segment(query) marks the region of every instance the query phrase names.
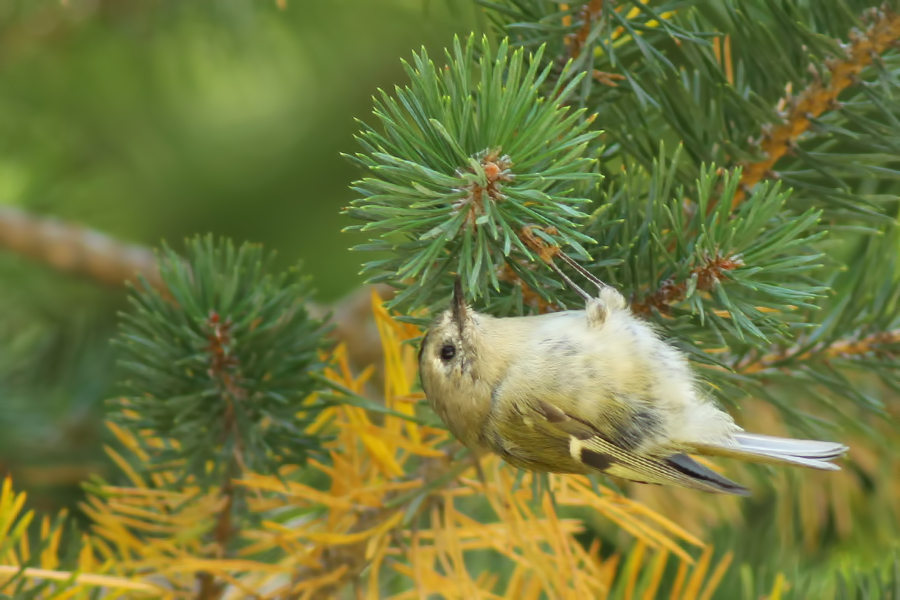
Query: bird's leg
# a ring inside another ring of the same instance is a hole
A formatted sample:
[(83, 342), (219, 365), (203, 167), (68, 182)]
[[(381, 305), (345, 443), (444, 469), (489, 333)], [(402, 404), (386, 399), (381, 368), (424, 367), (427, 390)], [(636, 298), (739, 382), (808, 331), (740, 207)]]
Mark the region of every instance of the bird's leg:
[(589, 302), (594, 298), (572, 281), (552, 260), (547, 262), (548, 266), (571, 288), (583, 298), (587, 302)]
[(550, 260), (548, 264), (563, 280), (585, 300), (589, 323), (599, 326), (603, 324), (610, 311), (626, 309), (627, 305), (625, 299), (616, 288), (605, 283), (562, 251), (558, 251), (556, 255), (598, 288), (598, 293), (596, 297), (590, 295), (578, 286), (569, 278)]
[(563, 261), (574, 269), (587, 280), (597, 287), (599, 291), (612, 287), (601, 280), (579, 263), (560, 250), (557, 254)]

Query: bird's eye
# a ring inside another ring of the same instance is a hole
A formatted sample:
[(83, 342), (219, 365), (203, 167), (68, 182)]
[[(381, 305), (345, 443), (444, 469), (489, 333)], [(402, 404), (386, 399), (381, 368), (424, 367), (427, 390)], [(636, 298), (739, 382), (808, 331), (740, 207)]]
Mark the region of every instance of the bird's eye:
[(456, 349), (454, 345), (450, 344), (447, 344), (441, 347), (440, 354), (441, 358), (446, 361), (451, 360), (456, 354)]

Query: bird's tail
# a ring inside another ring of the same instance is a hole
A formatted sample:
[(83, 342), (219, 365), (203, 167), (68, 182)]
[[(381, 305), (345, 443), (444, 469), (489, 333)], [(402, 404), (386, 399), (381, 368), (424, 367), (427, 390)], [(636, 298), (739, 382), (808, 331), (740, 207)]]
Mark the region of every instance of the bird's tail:
[(801, 440), (746, 433), (741, 432), (734, 435), (735, 445), (696, 444), (690, 453), (739, 459), (743, 461), (770, 464), (789, 464), (824, 470), (839, 470), (838, 466), (829, 462), (844, 455), (849, 448), (839, 443), (810, 440)]

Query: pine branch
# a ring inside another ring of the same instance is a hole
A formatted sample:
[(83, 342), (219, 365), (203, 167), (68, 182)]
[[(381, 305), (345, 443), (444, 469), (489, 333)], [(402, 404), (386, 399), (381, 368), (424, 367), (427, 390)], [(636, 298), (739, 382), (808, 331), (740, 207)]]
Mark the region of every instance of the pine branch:
[(745, 266), (740, 256), (720, 256), (716, 255), (707, 257), (701, 265), (692, 268), (689, 272), (687, 277), (679, 281), (673, 278), (666, 279), (657, 289), (640, 300), (632, 303), (632, 309), (635, 313), (649, 315), (654, 308), (663, 314), (671, 314), (671, 305), (679, 303), (686, 299), (689, 288), (689, 281), (693, 280), (696, 290), (710, 293), (725, 277), (724, 273)]
[[(581, 54), (595, 23), (602, 15), (604, 0), (591, 0), (582, 6), (579, 12), (579, 18), (581, 25), (577, 31), (566, 36), (564, 41), (569, 48), (569, 57), (576, 60)], [(563, 17), (563, 25), (570, 25), (571, 17)]]
[(810, 346), (802, 341), (782, 350), (759, 356), (746, 358), (735, 366), (735, 371), (745, 374), (755, 374), (774, 368), (785, 367), (792, 363), (807, 361), (812, 359), (825, 361), (833, 359), (848, 359), (873, 354), (883, 354), (894, 356), (897, 350), (886, 347), (900, 344), (900, 328), (859, 337), (842, 338), (831, 342), (823, 342)]
[(62, 272), (83, 276), (108, 285), (119, 286), (129, 280), (133, 281), (142, 275), (154, 288), (161, 285), (156, 259), (152, 251), (142, 246), (124, 243), (96, 230), (69, 224), (54, 218), (39, 217), (14, 207), (2, 207), (0, 211), (0, 246), (34, 260), (44, 263)]
[[(675, 183), (686, 162), (680, 149), (668, 160), (663, 147), (648, 170), (628, 162), (604, 196), (602, 208), (588, 222), (586, 230), (603, 250), (589, 266), (597, 276), (631, 296), (634, 311), (644, 316), (682, 317), (676, 337), (700, 351), (693, 339), (707, 336), (703, 343), (769, 346), (771, 334), (780, 339), (789, 334), (789, 315), (801, 307), (807, 307), (827, 289), (811, 278), (822, 255), (811, 245), (823, 235), (817, 224), (820, 213), (814, 209), (798, 215), (784, 210), (791, 193), (778, 183), (758, 186), (753, 190), (753, 201), (741, 206), (735, 214), (730, 212), (730, 199), (737, 188), (740, 175), (711, 165), (702, 166), (691, 189)], [(682, 208), (689, 199), (697, 209), (687, 212)], [(673, 331), (674, 320), (666, 318), (666, 328)]]
[[(240, 376), (241, 366), (237, 357), (231, 351), (234, 344), (232, 333), (233, 324), (229, 318), (223, 322), (218, 313), (212, 313), (207, 321), (211, 332), (206, 352), (211, 356), (210, 376), (218, 381), (220, 393), (227, 403), (227, 407), (223, 417), (224, 423), (222, 429), (223, 437), (227, 436), (233, 438), (233, 448), (229, 469), (224, 472), (220, 495), (223, 503), (216, 518), (213, 536), (215, 558), (224, 558), (228, 555), (229, 542), (239, 534), (232, 517), (237, 497), (233, 481), (242, 478), (246, 468), (243, 456), (243, 444), (240, 430), (235, 419), (235, 404), (247, 401), (248, 394), (246, 389), (241, 386)], [(196, 600), (219, 600), (227, 585), (223, 582), (217, 582), (212, 574), (204, 572), (197, 575), (201, 585)]]
[(160, 271), (169, 299), (148, 285), (136, 289), (130, 299), (133, 309), (122, 316), (121, 332), (115, 344), (122, 352), (121, 368), (128, 379), (122, 383), (134, 393), (130, 397), (117, 399), (115, 417), (134, 429), (150, 431), (171, 443), (147, 453), (152, 463), (164, 467), (183, 460), (183, 477), (193, 477), (197, 482), (218, 485), (247, 470), (267, 471), (281, 464), (302, 464), (320, 451), (321, 438), (303, 433), (302, 427), (328, 405), (323, 402), (306, 402), (310, 394), (321, 390), (313, 372), (320, 368), (324, 330), (322, 322), (310, 317), (305, 307), (308, 281), (295, 270), (270, 274), (273, 255), (264, 253), (259, 245), (246, 244), (237, 250), (230, 242), (215, 242), (211, 236), (189, 242), (186, 258), (166, 248), (161, 255)]
[(477, 59), (474, 35), (464, 45), (456, 39), (445, 68), (437, 68), (423, 49), (406, 68), (410, 79), (409, 87), (395, 89), (394, 97), (382, 92), (374, 113), (386, 130), (383, 134), (366, 125), (358, 139), (366, 151), (351, 157), (367, 171), (367, 177), (355, 183), (354, 189), (362, 195), (345, 212), (366, 224), (352, 228), (376, 234), (370, 243), (356, 249), (385, 251), (391, 257), (364, 265), (375, 281), (389, 281), (401, 290), (389, 305), (409, 311), (430, 306), (445, 299), (451, 273), (458, 273), (471, 296), (488, 298), (491, 290), (501, 290), (498, 275), (506, 263), (534, 289), (542, 286), (533, 273), (518, 266), (533, 259), (515, 233), (524, 226), (534, 224), (555, 229), (559, 243), (570, 246), (581, 256), (587, 255), (582, 245), (593, 241), (579, 232), (579, 222), (588, 216), (580, 209), (590, 202), (585, 193), (599, 182), (592, 144), (597, 135), (582, 110), (571, 111), (563, 104), (582, 77), (560, 77), (544, 97), (539, 94), (553, 66), (541, 67), (542, 48), (528, 58), (522, 49), (512, 50), (505, 39), (495, 52), (483, 39)]
[[(780, 101), (778, 105), (788, 105), (787, 110), (783, 112), (784, 123), (764, 131), (759, 146), (759, 151), (767, 157), (763, 160), (744, 163), (740, 188), (731, 200), (733, 210), (746, 198), (747, 191), (762, 180), (775, 177), (773, 169), (780, 158), (791, 151), (794, 144), (799, 137), (808, 131), (813, 121), (827, 111), (837, 107), (839, 93), (857, 83), (859, 74), (882, 53), (896, 46), (900, 36), (900, 14), (896, 13), (885, 3), (880, 8), (872, 8), (864, 15), (871, 23), (867, 29), (861, 32), (854, 30), (844, 58), (827, 60), (824, 66), (830, 74), (827, 84), (818, 77), (796, 97), (787, 96)], [(811, 65), (815, 72), (815, 65)]]
[[(585, 50), (592, 32), (603, 13), (604, 0), (590, 0), (579, 9), (577, 22), (581, 23), (577, 30), (564, 36), (564, 44), (568, 49), (567, 58), (574, 61), (580, 58)], [(604, 85), (611, 87), (618, 87), (617, 81), (622, 81), (627, 78), (622, 74), (592, 69), (592, 79)], [(571, 27), (573, 19), (569, 14), (562, 18), (563, 27)], [(589, 66), (594, 62), (589, 58), (586, 64)], [(593, 48), (587, 48), (588, 52), (592, 52)], [(561, 59), (561, 63), (566, 62)]]
[[(213, 539), (215, 558), (221, 559), (226, 557), (228, 553), (228, 547), (232, 539), (238, 534), (234, 528), (232, 516), (235, 507), (236, 493), (232, 478), (228, 477), (223, 484), (221, 491), (221, 496), (223, 504), (219, 511), (214, 528), (214, 535)], [(213, 574), (206, 572), (201, 572), (196, 575), (199, 582), (199, 589), (196, 596), (197, 600), (219, 600), (228, 585), (224, 582), (218, 582)]]

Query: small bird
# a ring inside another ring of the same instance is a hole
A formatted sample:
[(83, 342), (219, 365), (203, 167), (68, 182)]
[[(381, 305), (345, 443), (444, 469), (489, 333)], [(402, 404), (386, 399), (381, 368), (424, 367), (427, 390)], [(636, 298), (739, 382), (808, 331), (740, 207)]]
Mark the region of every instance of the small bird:
[(642, 483), (674, 485), (710, 492), (747, 495), (749, 490), (695, 461), (689, 455), (721, 456), (759, 463), (796, 465), (825, 470), (839, 470), (831, 461), (843, 455), (849, 449), (840, 443), (791, 439), (745, 433), (701, 391), (684, 355), (659, 337), (651, 326), (632, 314), (623, 296), (567, 257), (562, 257), (599, 288), (596, 297), (585, 293), (551, 262), (555, 271), (586, 300), (585, 310), (570, 310), (536, 316), (499, 318), (476, 312), (468, 306), (457, 278), (450, 307), (433, 322), (420, 345), (419, 362), (422, 386), (431, 405), (458, 441), (477, 453), (492, 451), (514, 466), (534, 471), (587, 474), (593, 471)]

